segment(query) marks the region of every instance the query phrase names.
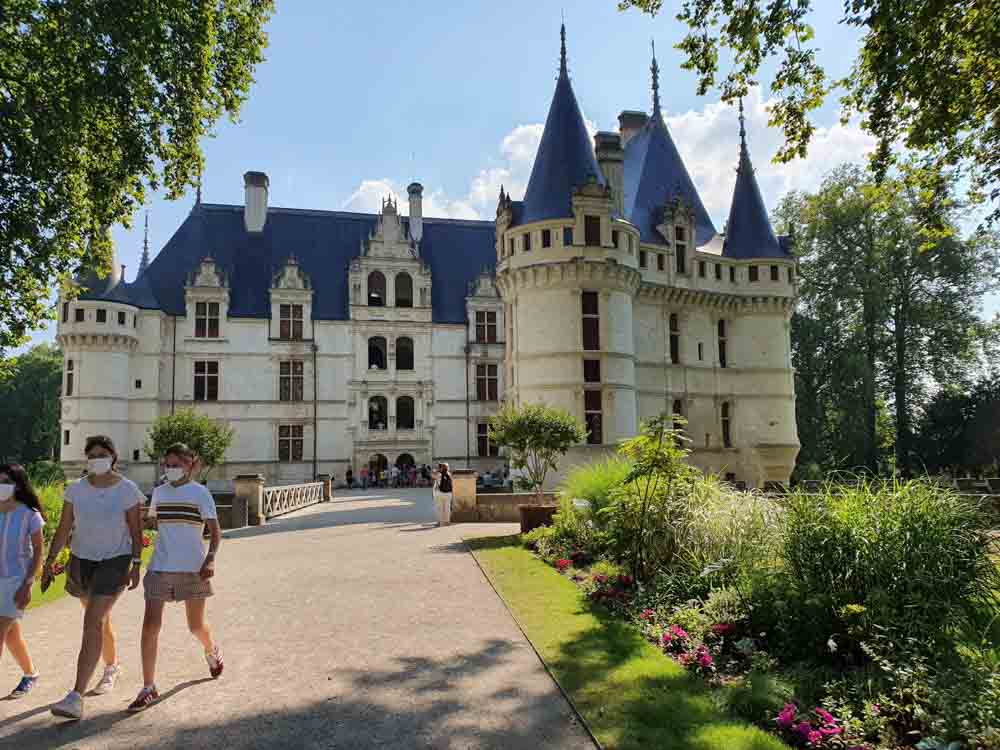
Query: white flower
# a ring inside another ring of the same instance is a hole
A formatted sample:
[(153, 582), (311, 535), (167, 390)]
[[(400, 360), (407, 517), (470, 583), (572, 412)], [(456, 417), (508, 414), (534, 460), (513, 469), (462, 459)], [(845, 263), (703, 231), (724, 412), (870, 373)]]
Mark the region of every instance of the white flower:
[(832, 636), (827, 642), (827, 646), (831, 653), (837, 652), (838, 646)]

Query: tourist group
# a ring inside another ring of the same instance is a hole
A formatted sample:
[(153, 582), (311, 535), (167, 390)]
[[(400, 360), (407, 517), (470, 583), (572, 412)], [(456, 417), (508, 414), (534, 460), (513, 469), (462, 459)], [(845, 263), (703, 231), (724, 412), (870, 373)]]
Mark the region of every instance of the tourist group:
[[(0, 465), (0, 653), (5, 644), (23, 671), (23, 676), (9, 698), (27, 697), (39, 679), (19, 622), (31, 599), (33, 585), (39, 573), (42, 592), (46, 590), (59, 570), (57, 559), (68, 542), (71, 554), (65, 567), (67, 592), (79, 600), (84, 609), (82, 641), (72, 690), (50, 709), (55, 716), (78, 720), (84, 716), (84, 696), (110, 693), (121, 675), (111, 614), (113, 607), (125, 590), (139, 587), (144, 527), (155, 524), (158, 530), (154, 552), (143, 581), (146, 602), (141, 638), (143, 686), (127, 711), (138, 713), (159, 700), (155, 679), (158, 642), (165, 602), (184, 602), (190, 632), (201, 643), (212, 679), (223, 673), (223, 659), (205, 618), (207, 600), (213, 593), (211, 581), (221, 535), (213, 497), (205, 487), (193, 480), (199, 464), (197, 455), (184, 444), (175, 444), (166, 450), (164, 479), (154, 490), (148, 509), (139, 487), (117, 471), (118, 455), (111, 438), (97, 435), (86, 440), (87, 474), (66, 488), (62, 513), (47, 556), (43, 548), (44, 510), (23, 466), (13, 464)], [(100, 659), (106, 664), (99, 682), (88, 694), (87, 689)], [(206, 552), (202, 533), (206, 525), (211, 539)]]

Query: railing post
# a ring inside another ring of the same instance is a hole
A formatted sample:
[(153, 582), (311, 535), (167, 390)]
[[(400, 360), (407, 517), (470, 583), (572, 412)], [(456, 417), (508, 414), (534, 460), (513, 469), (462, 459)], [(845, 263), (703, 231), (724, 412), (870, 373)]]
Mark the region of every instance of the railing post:
[(264, 477), (259, 474), (238, 475), (234, 481), (236, 498), (240, 498), (246, 502), (249, 526), (257, 526), (265, 524), (264, 507)]
[(317, 482), (322, 482), (324, 486), (323, 489), (323, 502), (330, 502), (333, 498), (333, 489), (331, 476), (328, 474), (319, 474), (315, 477)]

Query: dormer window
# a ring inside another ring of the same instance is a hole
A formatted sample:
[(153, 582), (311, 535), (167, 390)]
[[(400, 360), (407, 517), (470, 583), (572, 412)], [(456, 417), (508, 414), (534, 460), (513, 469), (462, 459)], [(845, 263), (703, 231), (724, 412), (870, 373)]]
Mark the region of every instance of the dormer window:
[(586, 215), (584, 218), (585, 242), (586, 246), (601, 246), (601, 224), (599, 216), (594, 216)]
[(551, 246), (551, 230), (547, 229), (543, 229), (541, 233), (541, 240), (542, 248), (547, 248)]
[(531, 233), (527, 233), (523, 235), (523, 251), (527, 252), (531, 251)]
[(107, 323), (107, 310), (102, 308), (98, 308), (96, 312), (96, 323)]
[(686, 257), (688, 244), (686, 227), (680, 226), (675, 226), (675, 239), (676, 269), (678, 274), (686, 274)]
[(759, 279), (759, 271), (758, 266), (752, 264), (749, 268), (749, 282), (757, 282)]
[(707, 265), (705, 261), (698, 261), (698, 274), (700, 278), (705, 278), (706, 276)]
[(665, 271), (665, 255), (662, 253), (657, 253), (657, 270), (661, 272)]
[(647, 256), (647, 252), (644, 250), (639, 250), (639, 256), (638, 263), (639, 267), (644, 269), (647, 268), (648, 263)]
[(573, 244), (573, 229), (570, 227), (565, 227), (563, 231), (563, 245), (566, 247), (571, 247)]
[(218, 338), (220, 331), (219, 327), (220, 307), (219, 303), (213, 302), (196, 302), (195, 327), (195, 338)]
[(123, 311), (119, 311), (117, 315), (118, 320), (118, 324), (122, 326), (126, 325), (126, 313)]
[(85, 311), (83, 308), (77, 307), (74, 312), (75, 318), (75, 322), (84, 322), (85, 318)]
[(715, 266), (715, 279), (721, 281), (722, 279), (722, 265), (717, 263)]
[(378, 271), (374, 271), (368, 275), (368, 306), (379, 307), (385, 306), (386, 302), (386, 283), (384, 275)]
[(294, 340), (298, 341), (303, 339), (303, 306), (298, 304), (281, 304), (280, 309), (279, 338), (283, 340)]
[(730, 282), (735, 283), (736, 281), (736, 270), (735, 266), (729, 266), (729, 272)]
[(395, 306), (408, 308), (413, 307), (413, 284), (411, 276), (404, 272), (396, 275), (395, 280)]
[(770, 269), (771, 277), (771, 281), (776, 282), (780, 280), (779, 269), (778, 265), (771, 265)]

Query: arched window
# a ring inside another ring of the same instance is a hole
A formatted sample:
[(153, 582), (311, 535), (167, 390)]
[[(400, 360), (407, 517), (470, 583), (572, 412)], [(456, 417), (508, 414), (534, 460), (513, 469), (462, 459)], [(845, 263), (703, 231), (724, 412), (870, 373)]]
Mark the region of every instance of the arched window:
[(388, 415), (387, 400), (382, 396), (374, 396), (369, 400), (368, 415), (368, 426), (370, 430), (385, 430), (388, 422)]
[(721, 420), (723, 444), (725, 448), (732, 448), (731, 427), (731, 412), (729, 402), (723, 402), (721, 405)]
[(398, 429), (410, 430), (414, 429), (414, 401), (412, 397), (406, 396), (402, 396), (397, 399), (396, 408), (396, 423)]
[(413, 284), (410, 275), (406, 273), (398, 273), (395, 278), (395, 306), (408, 308), (413, 306)]
[(386, 339), (380, 336), (372, 337), (368, 340), (368, 366), (370, 370), (385, 370), (387, 367), (387, 346)]
[(401, 337), (396, 339), (396, 369), (402, 371), (412, 371), (414, 368), (414, 347), (413, 340), (408, 337)]
[(381, 307), (386, 305), (386, 283), (384, 275), (378, 271), (374, 271), (368, 275), (368, 305)]

